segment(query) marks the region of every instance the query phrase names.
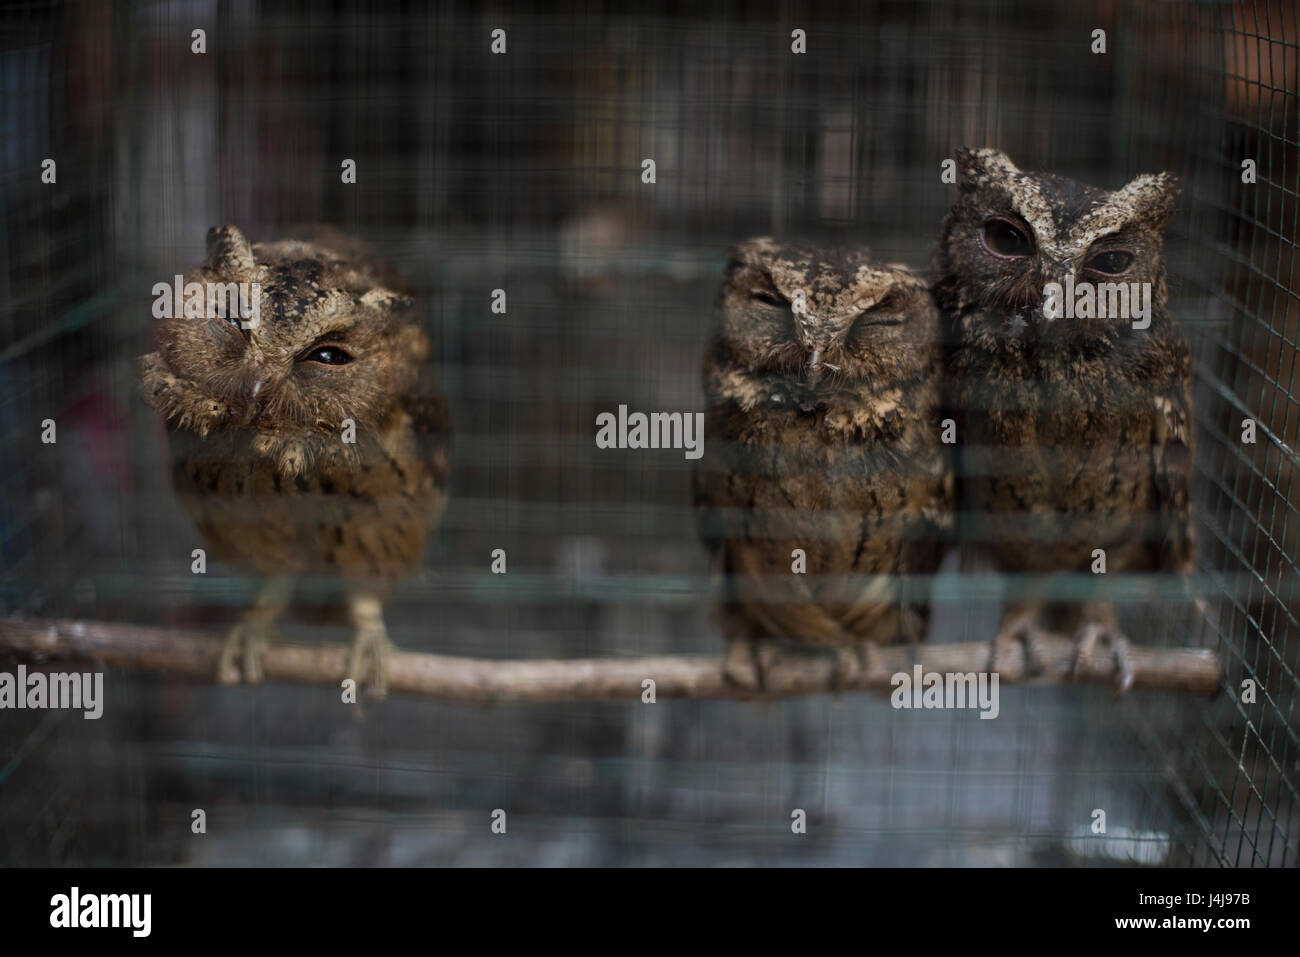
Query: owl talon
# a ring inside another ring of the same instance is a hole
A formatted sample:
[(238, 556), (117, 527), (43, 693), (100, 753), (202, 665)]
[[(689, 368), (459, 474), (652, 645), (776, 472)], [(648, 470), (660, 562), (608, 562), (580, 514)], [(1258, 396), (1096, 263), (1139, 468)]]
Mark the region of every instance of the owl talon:
[(1009, 648), (1018, 644), (1024, 648), (1024, 659), (1022, 675), (1039, 674), (1042, 670), (1042, 665), (1035, 651), (1034, 640), (1039, 633), (1033, 615), (1021, 615), (1005, 623), (993, 640), (990, 645), (988, 668), (990, 673), (1000, 673), (1004, 670), (1001, 664)]
[(217, 679), (220, 684), (231, 685), (242, 683), (255, 684), (263, 682), (265, 677), (263, 659), (268, 645), (275, 636), (275, 631), (270, 625), (255, 621), (241, 621), (231, 629), (223, 646), (218, 660)]
[(366, 687), (372, 697), (378, 700), (385, 698), (387, 693), (387, 682), (390, 658), (395, 647), (381, 625), (378, 629), (364, 628), (357, 630), (350, 646), (347, 674)]
[(868, 657), (869, 648), (862, 646), (838, 646), (834, 652), (834, 665), (833, 686), (836, 691), (848, 690), (859, 686), (869, 669)]
[(224, 685), (235, 685), (241, 683), (242, 677), (240, 670), (234, 661), (234, 655), (228, 655), (223, 646), (216, 673), (218, 683)]
[(1079, 680), (1081, 674), (1092, 667), (1092, 655), (1099, 641), (1109, 646), (1115, 665), (1115, 688), (1114, 697), (1118, 698), (1131, 688), (1134, 680), (1129, 641), (1113, 628), (1094, 623), (1089, 623), (1080, 627), (1075, 637), (1076, 645), (1072, 674), (1075, 680)]
[(761, 692), (766, 684), (766, 674), (777, 664), (778, 652), (774, 643), (760, 639), (733, 639), (728, 644), (723, 666), (724, 677), (734, 685), (747, 691)]

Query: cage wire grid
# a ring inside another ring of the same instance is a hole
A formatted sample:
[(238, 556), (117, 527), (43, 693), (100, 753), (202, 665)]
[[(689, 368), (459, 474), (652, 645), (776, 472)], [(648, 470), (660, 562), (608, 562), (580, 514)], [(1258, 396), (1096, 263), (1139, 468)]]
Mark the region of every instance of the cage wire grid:
[[(7, 863), (365, 864), (466, 863), (1167, 864), (1293, 867), (1297, 859), (1298, 457), (1296, 239), (1298, 8), (1292, 3), (979, 3), (734, 3), (703, 12), (674, 5), (477, 8), (471, 5), (185, 3), (13, 5), (0, 15), (4, 188), (0, 227), (0, 602), (6, 613), (223, 628), (253, 592), (234, 568), (189, 574), (197, 534), (170, 492), (161, 427), (136, 396), (132, 359), (149, 348), (148, 290), (202, 259), (206, 227), (232, 221), (256, 239), (321, 220), (370, 239), (416, 287), (454, 419), (452, 501), (423, 567), (386, 611), (394, 640), (406, 649), (486, 657), (599, 657), (719, 651), (706, 559), (696, 537), (686, 460), (593, 449), (590, 424), (603, 409), (699, 409), (702, 339), (728, 246), (755, 234), (870, 245), (880, 258), (924, 268), (951, 197), (937, 170), (956, 145), (998, 145), (1023, 165), (1114, 187), (1140, 172), (1175, 171), (1186, 193), (1169, 232), (1171, 310), (1193, 342), (1196, 372), (1198, 587), (1212, 601), (1203, 620), (1133, 605), (1125, 627), (1138, 644), (1216, 647), (1225, 666), (1224, 690), (1212, 703), (1153, 691), (1112, 703), (1105, 688), (1004, 688), (999, 721), (941, 712), (901, 713), (871, 696), (816, 697), (767, 705), (688, 700), (649, 708), (575, 704), (480, 709), (396, 698), (357, 722), (308, 687), (212, 688), (114, 672), (104, 719), (86, 723), (57, 712), (0, 715), (0, 861)], [(931, 641), (975, 640), (992, 632), (998, 603), (947, 572), (937, 577)], [(511, 841), (495, 843), (483, 822), (493, 807), (510, 808)], [(810, 833), (790, 844), (790, 808), (808, 809)], [(508, 322), (489, 319), (491, 289), (508, 289)], [(209, 835), (189, 840), (189, 811), (208, 809)], [(484, 53), (493, 28), (508, 30), (507, 57)], [(338, 184), (340, 157), (357, 160), (357, 186)], [(509, 575), (487, 575), (488, 554), (507, 550)], [(58, 184), (40, 186), (40, 161), (58, 157)], [(792, 28), (808, 31), (810, 54), (789, 54)], [(659, 164), (653, 190), (638, 178), (646, 156)], [(45, 417), (58, 421), (57, 445), (38, 442)], [(1108, 835), (1088, 831), (1096, 807), (1107, 809)], [(207, 29), (208, 53), (189, 52), (193, 28)], [(315, 626), (286, 623), (287, 638), (317, 638)], [(1259, 424), (1254, 446), (1239, 441), (1243, 417)], [(1095, 28), (1107, 30), (1108, 54), (1088, 50)], [(1257, 161), (1258, 182), (1240, 182), (1244, 158)], [(1239, 696), (1245, 678), (1260, 688), (1252, 705)]]

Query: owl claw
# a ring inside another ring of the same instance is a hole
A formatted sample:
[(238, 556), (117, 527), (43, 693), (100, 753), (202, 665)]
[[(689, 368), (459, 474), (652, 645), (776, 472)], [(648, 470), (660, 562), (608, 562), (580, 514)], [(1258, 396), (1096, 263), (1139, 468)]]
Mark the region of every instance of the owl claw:
[(723, 665), (724, 677), (732, 684), (747, 691), (762, 692), (766, 684), (766, 675), (776, 663), (778, 656), (776, 645), (766, 640), (741, 638), (729, 641)]
[(355, 633), (349, 651), (347, 674), (366, 686), (371, 696), (378, 700), (386, 698), (389, 663), (394, 647), (381, 623), (378, 627), (360, 627)]
[(870, 669), (869, 660), (870, 647), (866, 645), (855, 645), (851, 646), (837, 646), (834, 651), (834, 667), (833, 684), (836, 691), (853, 689), (859, 685)]
[(1038, 636), (1039, 632), (1033, 615), (1020, 615), (1004, 623), (990, 645), (988, 669), (991, 673), (1000, 673), (1004, 670), (1001, 664), (1009, 648), (1017, 644), (1022, 645), (1024, 650), (1024, 660), (1022, 675), (1038, 674), (1043, 668), (1034, 648), (1034, 639)]
[(1081, 674), (1092, 667), (1092, 654), (1099, 640), (1109, 646), (1115, 665), (1115, 688), (1114, 697), (1118, 698), (1129, 690), (1134, 680), (1129, 641), (1115, 629), (1095, 623), (1086, 623), (1079, 628), (1075, 635), (1076, 646), (1072, 674), (1077, 681)]
[(245, 620), (236, 624), (229, 632), (220, 654), (217, 667), (217, 679), (220, 684), (231, 685), (242, 683), (255, 684), (261, 683), (265, 678), (263, 658), (268, 645), (275, 636), (275, 630), (270, 624), (255, 620)]

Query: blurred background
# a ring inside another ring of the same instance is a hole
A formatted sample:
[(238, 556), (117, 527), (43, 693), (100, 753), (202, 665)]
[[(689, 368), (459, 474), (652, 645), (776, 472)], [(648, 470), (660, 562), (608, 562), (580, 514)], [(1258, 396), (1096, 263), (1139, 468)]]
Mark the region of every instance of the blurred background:
[[(768, 704), (711, 701), (475, 707), (396, 697), (358, 717), (324, 687), (219, 687), (111, 670), (101, 721), (70, 712), (0, 711), (0, 863), (246, 865), (651, 865), (682, 864), (1294, 866), (1300, 853), (1300, 575), (1300, 394), (1298, 12), (1289, 2), (664, 3), (484, 4), (105, 2), (6, 5), (0, 27), (0, 613), (224, 629), (252, 596), (251, 585), (228, 566), (190, 574), (190, 550), (203, 544), (171, 491), (162, 423), (136, 396), (134, 357), (151, 348), (151, 286), (199, 263), (208, 226), (233, 222), (259, 240), (299, 221), (325, 221), (369, 239), (417, 287), (454, 418), (452, 501), (420, 575), (398, 591), (387, 612), (391, 637), (406, 650), (507, 658), (718, 654), (707, 558), (697, 539), (683, 455), (595, 449), (595, 414), (613, 409), (702, 410), (701, 355), (727, 247), (754, 234), (871, 246), (881, 258), (924, 268), (953, 193), (938, 173), (956, 145), (997, 145), (1019, 162), (1115, 189), (1140, 172), (1175, 171), (1186, 191), (1170, 235), (1172, 308), (1196, 346), (1200, 586), (1215, 607), (1203, 621), (1164, 612), (1129, 618), (1138, 644), (1217, 648), (1226, 673), (1216, 700), (1142, 691), (1113, 703), (1107, 687), (1004, 688), (998, 721), (967, 712), (895, 711), (881, 697), (826, 695)], [(956, 575), (938, 576), (932, 641), (987, 639), (998, 619), (997, 595), (968, 595)], [(285, 622), (286, 638), (344, 641), (346, 632)], [(491, 549), (508, 551), (509, 575), (489, 574)], [(808, 811), (808, 834), (791, 835), (791, 809)], [(508, 835), (489, 832), (492, 809), (508, 811)], [(1260, 422), (1255, 446), (1239, 441), (1244, 417)], [(190, 834), (191, 809), (206, 809), (208, 833)], [(1107, 810), (1107, 835), (1090, 834), (1093, 808)], [(489, 311), (494, 288), (508, 290), (508, 314)], [(57, 420), (58, 444), (40, 443), (43, 419)], [(1238, 701), (1245, 678), (1260, 686), (1256, 704)], [(57, 160), (57, 183), (41, 183), (43, 159)], [(342, 160), (356, 160), (356, 184), (340, 183)], [(806, 30), (807, 54), (791, 53), (793, 29)], [(507, 53), (488, 52), (496, 28), (506, 30)], [(1257, 161), (1258, 182), (1241, 183), (1246, 158)], [(205, 30), (206, 54), (191, 53), (194, 29)], [(656, 160), (656, 183), (640, 180), (645, 158)]]

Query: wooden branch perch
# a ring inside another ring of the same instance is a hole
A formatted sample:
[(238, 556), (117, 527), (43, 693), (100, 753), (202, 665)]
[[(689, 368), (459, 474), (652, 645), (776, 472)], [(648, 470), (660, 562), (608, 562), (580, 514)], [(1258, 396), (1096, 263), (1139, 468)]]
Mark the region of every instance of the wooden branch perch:
[[(781, 657), (767, 675), (767, 688), (759, 696), (732, 685), (722, 674), (722, 658), (673, 656), (621, 659), (488, 660), (399, 651), (390, 656), (389, 690), (458, 702), (640, 701), (643, 679), (654, 679), (657, 698), (776, 698), (824, 692), (860, 690), (892, 691), (891, 677), (922, 663), (924, 673), (988, 671), (990, 644), (983, 642), (889, 647), (872, 649), (867, 667), (852, 684), (837, 685), (834, 663), (828, 654), (792, 654)], [(150, 671), (213, 682), (222, 639), (217, 635), (119, 623), (0, 618), (0, 654), (9, 652), (34, 663), (90, 659), (108, 667)], [(1219, 663), (1214, 651), (1195, 649), (1150, 649), (1132, 646), (1133, 689), (1161, 689), (1213, 695), (1219, 686)], [(999, 670), (999, 682), (1059, 682), (1114, 683), (1113, 661), (1099, 651), (1077, 677), (1071, 675), (1075, 646), (1070, 639), (1044, 634), (1033, 640), (1033, 656), (1041, 665), (1041, 673), (1026, 675), (1024, 648), (1009, 647)], [(301, 644), (274, 643), (266, 651), (264, 666), (267, 681), (338, 686), (345, 676), (347, 649), (338, 643)]]

